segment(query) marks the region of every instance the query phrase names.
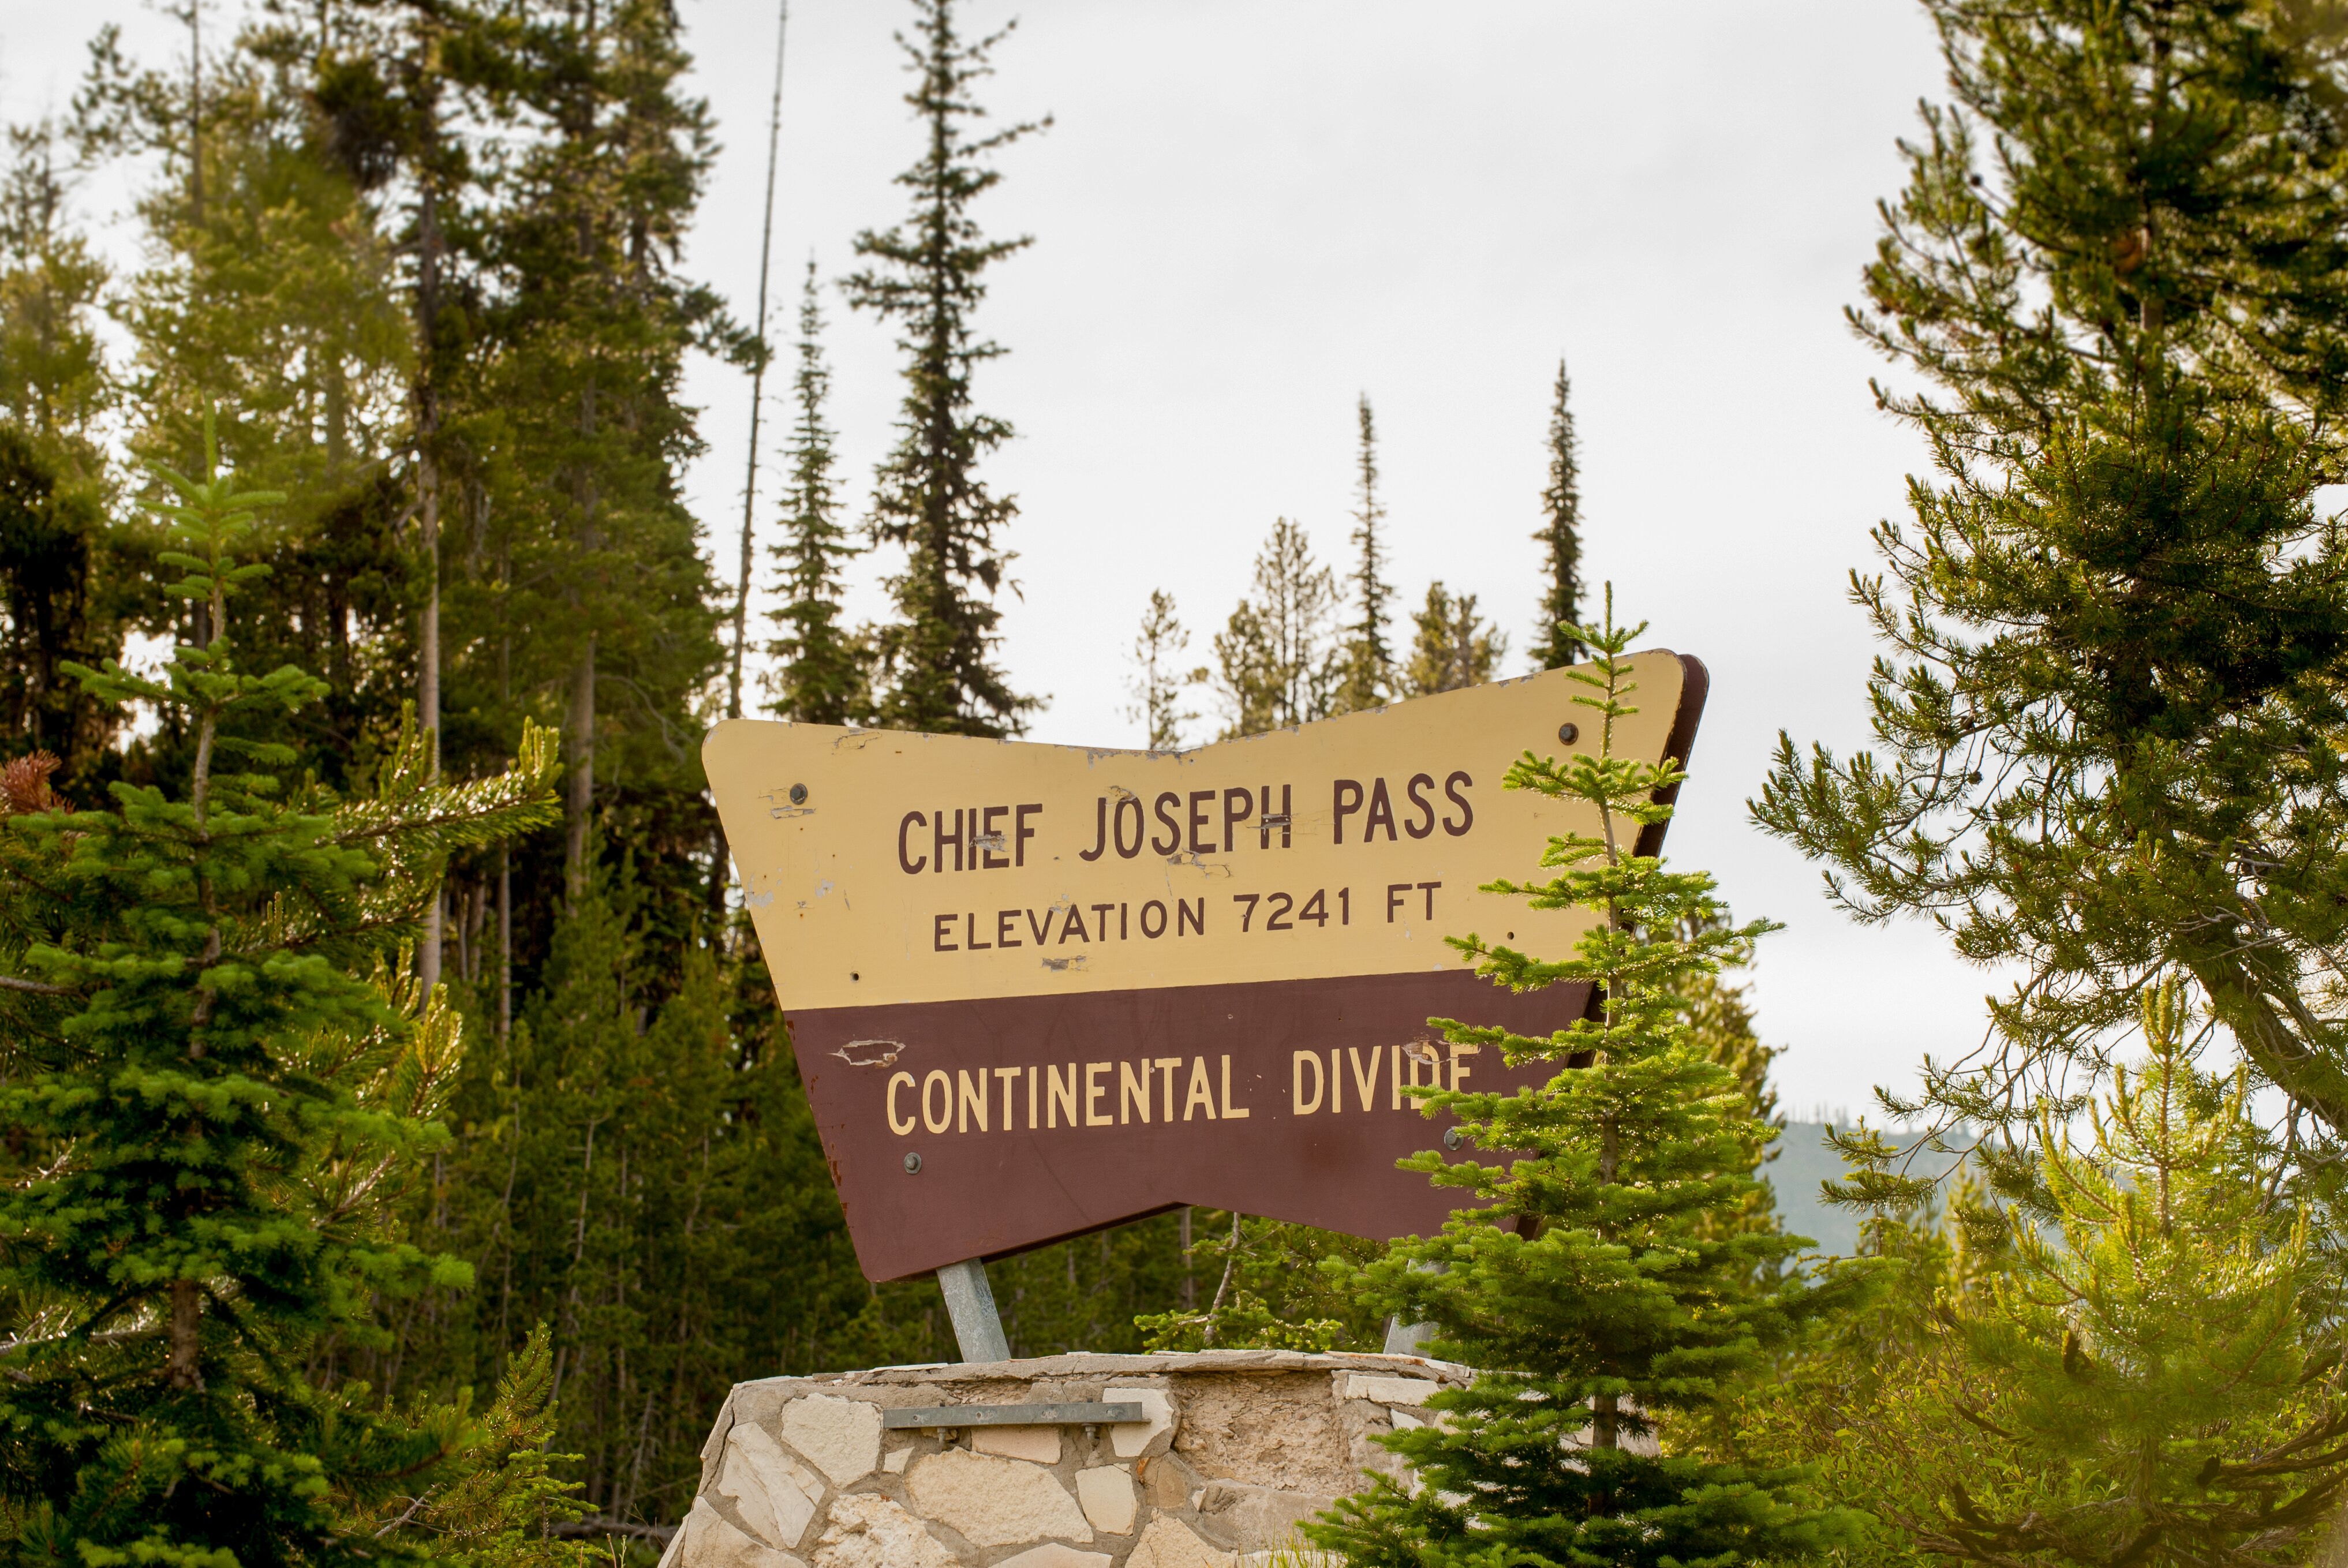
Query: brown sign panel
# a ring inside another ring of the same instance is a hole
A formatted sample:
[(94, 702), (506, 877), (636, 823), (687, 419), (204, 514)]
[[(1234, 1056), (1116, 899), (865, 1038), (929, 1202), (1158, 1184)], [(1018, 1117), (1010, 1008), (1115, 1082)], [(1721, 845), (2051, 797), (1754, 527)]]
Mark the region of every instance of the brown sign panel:
[[(1592, 748), (1596, 736), (1566, 674), (1554, 671), (1189, 751), (1156, 754), (742, 720), (712, 730), (704, 756), (863, 1269), (874, 1280), (906, 1277), (973, 1256), (998, 1256), (1188, 1202), (1381, 1237), (1432, 1231), (1455, 1200), (1394, 1162), (1440, 1137), (1402, 1091), (1412, 1083), (1507, 1088), (1542, 1076), (1443, 1042), (1426, 1020), (1441, 1015), (1545, 1033), (1579, 1016), (1588, 998), (1578, 987), (1518, 995), (1478, 980), (1442, 937), (1474, 931), (1538, 952), (1565, 952), (1588, 919), (1477, 892), (1497, 875), (1531, 875), (1550, 835), (1598, 828), (1583, 810), (1499, 784), (1517, 755)], [(1686, 758), (1706, 685), (1700, 663), (1660, 651), (1637, 657), (1640, 714), (1617, 727), (1618, 754)]]

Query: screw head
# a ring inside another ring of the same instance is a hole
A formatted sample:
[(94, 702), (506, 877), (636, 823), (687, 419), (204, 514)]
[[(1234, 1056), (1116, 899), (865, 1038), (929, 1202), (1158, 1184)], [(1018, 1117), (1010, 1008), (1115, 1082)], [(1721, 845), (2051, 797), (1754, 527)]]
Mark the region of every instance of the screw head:
[[(1570, 721), (1560, 725), (1557, 733), (1560, 742), (1569, 745), (1573, 744), (1578, 738), (1578, 726)], [(795, 789), (794, 800), (798, 799), (798, 796)]]
[(909, 1174), (918, 1173), (922, 1169), (922, 1159), (919, 1152), (910, 1151), (903, 1156), (903, 1169)]
[(1443, 1135), (1443, 1141), (1447, 1149), (1457, 1150), (1466, 1142), (1466, 1135), (1463, 1129), (1455, 1126), (1446, 1130)]
[(795, 783), (789, 788), (788, 798), (793, 805), (804, 804), (808, 795), (807, 786), (803, 783)]

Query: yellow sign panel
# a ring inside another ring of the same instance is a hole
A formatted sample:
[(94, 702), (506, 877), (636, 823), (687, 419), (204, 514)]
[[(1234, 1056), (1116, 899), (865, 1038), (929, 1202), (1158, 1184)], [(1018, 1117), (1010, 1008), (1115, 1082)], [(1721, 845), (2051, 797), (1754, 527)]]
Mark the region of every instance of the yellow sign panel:
[[(727, 721), (710, 732), (704, 757), (751, 912), (787, 1011), (1459, 969), (1462, 961), (1442, 937), (1473, 931), (1550, 954), (1568, 948), (1584, 915), (1542, 912), (1477, 890), (1497, 875), (1527, 875), (1549, 835), (1599, 829), (1590, 810), (1500, 787), (1509, 766), (1524, 751), (1557, 756), (1596, 748), (1594, 716), (1570, 699), (1588, 689), (1555, 670), (1180, 753), (1104, 749), (760, 721)], [(1682, 702), (1683, 660), (1660, 650), (1636, 657), (1638, 715), (1618, 726), (1617, 754), (1660, 760)]]

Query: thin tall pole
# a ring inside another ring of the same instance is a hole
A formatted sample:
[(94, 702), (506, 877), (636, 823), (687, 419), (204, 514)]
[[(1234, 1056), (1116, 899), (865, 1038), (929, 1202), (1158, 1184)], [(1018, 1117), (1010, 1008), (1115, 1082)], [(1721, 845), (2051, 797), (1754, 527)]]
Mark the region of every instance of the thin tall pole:
[(760, 352), (754, 364), (747, 462), (736, 599), (734, 613), (727, 717), (742, 717), (742, 686), (747, 626), (747, 608), (752, 578), (755, 510), (764, 371), (767, 356), (766, 334), (769, 273), (788, 0), (778, 0), (778, 42), (770, 116), (769, 142), (755, 326)]

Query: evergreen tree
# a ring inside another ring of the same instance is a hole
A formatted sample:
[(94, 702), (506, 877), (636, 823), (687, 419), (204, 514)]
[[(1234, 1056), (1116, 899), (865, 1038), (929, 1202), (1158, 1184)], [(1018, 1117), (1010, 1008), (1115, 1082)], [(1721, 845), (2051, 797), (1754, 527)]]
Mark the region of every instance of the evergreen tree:
[(1452, 595), (1438, 580), (1429, 584), (1425, 605), (1414, 614), (1416, 633), (1406, 686), (1409, 695), (1423, 696), (1483, 684), (1492, 679), (1506, 651), (1507, 636), (1478, 614), (1475, 594)]
[(1014, 434), (1009, 421), (973, 409), (972, 381), (976, 367), (1006, 351), (975, 334), (971, 316), (984, 296), (986, 270), (1031, 243), (1031, 236), (990, 241), (971, 213), (975, 199), (1001, 181), (991, 155), (1049, 123), (1021, 122), (979, 136), (963, 128), (985, 116), (972, 89), (991, 72), (990, 52), (1009, 29), (972, 41), (957, 31), (954, 0), (914, 0), (915, 36), (899, 39), (919, 84), (905, 98), (925, 125), (923, 155), (897, 180), (913, 196), (906, 222), (885, 232), (862, 231), (853, 245), (871, 264), (846, 280), (851, 304), (901, 325), (898, 346), (906, 357), (898, 443), (879, 468), (873, 507), (874, 534), (908, 551), (906, 565), (890, 583), (900, 619), (880, 633), (880, 650), (888, 685), (880, 703), (879, 721), (894, 728), (994, 737), (1019, 734), (1038, 699), (1014, 693), (995, 661), (1000, 614), (994, 603), (1011, 557), (1001, 551), (996, 536), (1017, 514), (1014, 499), (994, 495), (977, 472), (982, 460)]
[(1597, 748), (1564, 764), (1526, 753), (1503, 783), (1581, 807), (1599, 830), (1551, 838), (1539, 862), (1556, 875), (1487, 885), (1541, 909), (1583, 909), (1593, 918), (1570, 958), (1548, 961), (1473, 936), (1451, 939), (1485, 976), (1520, 991), (1577, 981), (1596, 986), (1595, 1012), (1544, 1038), (1438, 1019), (1448, 1038), (1560, 1066), (1549, 1081), (1514, 1094), (1422, 1091), (1430, 1109), (1452, 1111), (1477, 1146), (1506, 1159), (1496, 1165), (1426, 1152), (1405, 1163), (1474, 1198), (1434, 1239), (1400, 1242), (1354, 1278), (1374, 1306), (1435, 1327), (1431, 1353), (1494, 1370), (1432, 1401), (1441, 1419), (1382, 1439), (1416, 1470), (1415, 1491), (1383, 1477), (1309, 1534), (1356, 1563), (1669, 1563), (1802, 1556), (1849, 1537), (1855, 1516), (1805, 1505), (1797, 1471), (1706, 1460), (1668, 1441), (1673, 1419), (1709, 1409), (1809, 1321), (1849, 1303), (1864, 1284), (1864, 1270), (1847, 1268), (1807, 1278), (1776, 1272), (1807, 1242), (1735, 1222), (1758, 1187), (1750, 1171), (1775, 1130), (1755, 1119), (1742, 1084), (1695, 1041), (1681, 1016), (1680, 981), (1710, 969), (1767, 927), (1729, 927), (1706, 874), (1675, 872), (1627, 848), (1642, 828), (1670, 816), (1653, 797), (1685, 776), (1673, 758), (1653, 765), (1616, 755), (1612, 738), (1635, 689), (1624, 651), (1643, 629), (1605, 624), (1581, 628), (1598, 672), (1573, 677), (1596, 693), (1573, 699), (1594, 713)]
[(11, 160), (0, 181), (0, 608), (6, 656), (0, 672), (0, 750), (42, 752), (59, 758), (67, 789), (88, 789), (107, 766), (114, 732), (110, 708), (62, 673), (67, 662), (94, 663), (119, 650), (124, 606), (108, 588), (103, 564), (109, 476), (97, 423), (111, 406), (114, 388), (101, 353), (95, 317), (108, 273), (66, 214), (67, 182), (57, 167), (56, 132), (47, 125), (9, 131)]
[(1137, 671), (1128, 686), (1136, 702), (1126, 712), (1127, 718), (1145, 725), (1147, 748), (1153, 750), (1179, 749), (1182, 726), (1200, 716), (1183, 707), (1183, 691), (1208, 679), (1209, 672), (1203, 665), (1183, 670), (1175, 666), (1190, 641), (1189, 631), (1181, 625), (1171, 593), (1153, 589), (1131, 655)]
[(1915, 531), (1887, 521), (1875, 531), (1890, 578), (1854, 576), (1852, 593), (1893, 652), (1869, 676), (1875, 748), (1843, 758), (1782, 741), (1754, 814), (1765, 828), (1830, 865), (1836, 897), (1866, 920), (1919, 912), (1948, 925), (1968, 960), (2019, 968), (1986, 1078), (1936, 1069), (1928, 1088), (1941, 1115), (1993, 1125), (2027, 1109), (2041, 1072), (2101, 1068), (2147, 973), (2187, 973), (2260, 1073), (2335, 1130), (2348, 1124), (2348, 1036), (2331, 969), (2348, 911), (2348, 865), (2323, 848), (2348, 833), (2348, 770), (2336, 742), (2348, 720), (2348, 583), (2340, 529), (2314, 510), (2314, 490), (2344, 471), (2339, 415), (2348, 394), (2348, 187), (2329, 77), (2263, 10), (2220, 3), (2103, 5), (1932, 0), (1957, 105), (1928, 109), (1853, 325), (1930, 389), (1881, 399), (1931, 442), (1940, 476), (1910, 487)]
[(1545, 525), (1533, 536), (1544, 548), (1545, 582), (1540, 614), (1531, 650), (1540, 668), (1555, 668), (1581, 662), (1586, 651), (1580, 634), (1582, 587), (1578, 446), (1570, 401), (1570, 385), (1565, 362), (1560, 359), (1549, 435), (1549, 483), (1542, 495)]
[(1334, 572), (1316, 562), (1302, 527), (1279, 518), (1253, 565), (1254, 598), (1242, 600), (1213, 643), (1217, 661), (1216, 680), (1229, 717), (1221, 738), (1237, 738), (1331, 716), (1344, 671), (1344, 650), (1333, 645), (1332, 623), (1339, 602)]
[(771, 549), (782, 573), (779, 588), (785, 603), (771, 616), (784, 633), (768, 649), (779, 662), (772, 678), (776, 692), (767, 709), (788, 720), (836, 725), (862, 722), (870, 714), (870, 649), (867, 641), (841, 626), (842, 567), (856, 553), (839, 522), (831, 474), (833, 432), (825, 419), (830, 376), (823, 356), (815, 263), (809, 260), (798, 317), (798, 367), (793, 380), (797, 411), (788, 449), (793, 468), (785, 500), (785, 541)]
[[(1881, 1521), (1880, 1560), (2044, 1565), (2171, 1565), (2300, 1561), (2348, 1488), (2348, 1408), (2338, 1378), (2339, 1275), (2302, 1203), (2276, 1199), (2302, 1182), (2287, 1148), (2258, 1124), (2249, 1072), (2209, 1073), (2196, 1064), (2180, 985), (2174, 977), (2146, 992), (2140, 1020), (2148, 1056), (2136, 1070), (2121, 1068), (2084, 1122), (2042, 1100), (2028, 1147), (1981, 1146), (1985, 1181), (1962, 1185), (1943, 1235), (1897, 1225), (1878, 1232), (1921, 1275), (1888, 1300), (1868, 1333), (1820, 1346), (1777, 1386), (1749, 1394), (1739, 1425), (1742, 1443), (1822, 1462), (1828, 1484)], [(1884, 1181), (1892, 1150), (1870, 1138), (1869, 1180), (1840, 1190), (1862, 1202), (1915, 1184)]]
[[(507, 653), (499, 687), (559, 689), (571, 771), (566, 802), (562, 896), (574, 899), (588, 880), (591, 841), (650, 846), (656, 831), (663, 853), (644, 855), (645, 876), (663, 870), (692, 903), (675, 913), (680, 923), (702, 916), (714, 827), (688, 736), (699, 732), (693, 702), (724, 658), (718, 630), (722, 599), (682, 493), (681, 469), (701, 443), (680, 388), (687, 356), (698, 347), (731, 355), (742, 347), (712, 294), (675, 272), (686, 226), (713, 157), (705, 105), (683, 95), (682, 18), (661, 0), (624, 0), (607, 8), (548, 5), (521, 64), (525, 107), (546, 134), (523, 139), (500, 183), (482, 330), (492, 339), (482, 397), (500, 407), (514, 484), (494, 495), (503, 579), (480, 595), (481, 645)], [(599, 808), (598, 779), (636, 780), (633, 799), (605, 787)], [(614, 810), (654, 818), (619, 833)]]
[(368, 1295), (464, 1280), (462, 1263), (425, 1253), (399, 1233), (395, 1205), (442, 1131), (429, 1117), (459, 1051), (455, 1019), (383, 965), (394, 939), (413, 933), (449, 849), (547, 820), (554, 756), (535, 731), (512, 772), (459, 790), (438, 787), (412, 727), (370, 797), (339, 800), (306, 779), (290, 789), (278, 773), (295, 758), (271, 731), (322, 686), (294, 666), (247, 674), (229, 608), (268, 568), (242, 558), (275, 496), (212, 474), (209, 460), (196, 480), (168, 472), (166, 563), (184, 573), (168, 590), (194, 606), (197, 633), (155, 676), (74, 666), (95, 694), (180, 712), (197, 741), (186, 797), (118, 782), (113, 810), (74, 810), (41, 791), (14, 791), (0, 835), (0, 869), (9, 880), (8, 988), (44, 1004), (17, 1041), (0, 1113), (10, 1148), (27, 1156), (0, 1196), (0, 1290), (14, 1309), (0, 1387), (0, 1493), (20, 1552), (41, 1561), (357, 1563), (412, 1553), (350, 1522), (423, 1472), (449, 1466), (463, 1442), (445, 1423), (407, 1421), (314, 1385), (304, 1367), (322, 1335), (366, 1333)]
[(1692, 1039), (1714, 1061), (1734, 1074), (1756, 1119), (1767, 1125), (1783, 1128), (1777, 1095), (1769, 1079), (1770, 1067), (1784, 1048), (1766, 1044), (1759, 1037), (1756, 1014), (1749, 997), (1750, 984), (1733, 981), (1729, 975), (1751, 964), (1752, 949), (1747, 944), (1716, 954), (1717, 968), (1693, 972), (1677, 983), (1679, 1021)]
[[(244, 479), (289, 494), (268, 537), (270, 573), (247, 598), (243, 634), (247, 653), (265, 666), (286, 661), (318, 670), (331, 690), (298, 716), (291, 737), (306, 765), (340, 789), (362, 779), (391, 742), (413, 687), (419, 621), (408, 583), (428, 573), (401, 528), (402, 497), (394, 465), (409, 432), (405, 399), (413, 350), (394, 272), (395, 250), (351, 180), (320, 151), (306, 108), (262, 62), (242, 55), (209, 62), (200, 209), (187, 181), (152, 185), (139, 205), (153, 263), (130, 282), (125, 314), (137, 348), (128, 388), (139, 415), (129, 441), (134, 452), (186, 469), (200, 460), (203, 438), (194, 409), (214, 404), (236, 411), (219, 429), (222, 447)], [(133, 81), (113, 108), (132, 146), (174, 145), (184, 131), (161, 83)], [(152, 765), (160, 776), (183, 778), (192, 738), (168, 721), (153, 744)], [(149, 633), (186, 636), (185, 606), (160, 606)]]
[(72, 223), (67, 211), (69, 186), (57, 163), (59, 133), (46, 122), (7, 130), (10, 161), (0, 180), (0, 417), (38, 440), (65, 448), (78, 469), (93, 469), (98, 460), (97, 422), (110, 405), (112, 391), (97, 331), (96, 314), (109, 273)]
[(1375, 434), (1372, 407), (1365, 394), (1358, 399), (1357, 501), (1352, 540), (1356, 554), (1352, 585), (1360, 618), (1348, 628), (1344, 684), (1336, 695), (1336, 711), (1360, 711), (1380, 706), (1397, 692), (1395, 663), (1388, 637), (1388, 603), (1394, 593), (1385, 580), (1385, 548), (1379, 533), (1386, 513), (1378, 497)]
[(1383, 1347), (1386, 1320), (1347, 1287), (1343, 1275), (1323, 1267), (1332, 1259), (1355, 1269), (1375, 1258), (1384, 1248), (1375, 1242), (1300, 1224), (1220, 1211), (1200, 1209), (1193, 1216), (1204, 1233), (1189, 1249), (1216, 1281), (1202, 1307), (1194, 1297), (1179, 1307), (1136, 1318), (1149, 1352), (1243, 1348), (1375, 1352)]

